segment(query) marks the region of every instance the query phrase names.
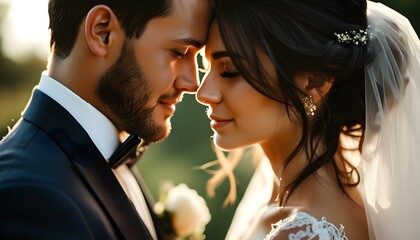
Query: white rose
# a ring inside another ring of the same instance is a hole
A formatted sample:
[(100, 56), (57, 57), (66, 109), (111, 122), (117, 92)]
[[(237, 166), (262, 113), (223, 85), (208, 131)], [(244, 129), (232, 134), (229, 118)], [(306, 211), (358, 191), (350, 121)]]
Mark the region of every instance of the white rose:
[(171, 212), (173, 215), (172, 223), (177, 235), (180, 237), (185, 237), (195, 233), (204, 233), (205, 225), (210, 221), (211, 217), (210, 213), (205, 201), (195, 190), (191, 189), (185, 184), (179, 184), (179, 185), (169, 190), (165, 203), (165, 207), (167, 211)]

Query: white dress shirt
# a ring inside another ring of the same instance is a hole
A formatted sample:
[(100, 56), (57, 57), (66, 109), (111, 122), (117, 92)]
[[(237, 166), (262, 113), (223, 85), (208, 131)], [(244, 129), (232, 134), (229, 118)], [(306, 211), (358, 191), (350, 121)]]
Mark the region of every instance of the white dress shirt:
[[(118, 131), (109, 119), (94, 107), (69, 89), (57, 81), (47, 75), (47, 71), (44, 71), (41, 75), (41, 79), (37, 88), (60, 104), (64, 108), (75, 118), (88, 134), (107, 162), (120, 143)], [(155, 228), (143, 194), (134, 176), (126, 165), (122, 165), (113, 171), (125, 192), (132, 202), (136, 210), (144, 222), (153, 238), (153, 239), (157, 239)]]

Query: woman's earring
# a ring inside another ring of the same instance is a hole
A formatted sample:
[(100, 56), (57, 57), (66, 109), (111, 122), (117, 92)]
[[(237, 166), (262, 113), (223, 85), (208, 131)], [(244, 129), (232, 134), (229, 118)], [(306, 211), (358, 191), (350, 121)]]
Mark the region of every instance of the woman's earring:
[(315, 104), (313, 103), (312, 96), (307, 96), (302, 99), (305, 110), (307, 115), (310, 116), (314, 116), (317, 108)]

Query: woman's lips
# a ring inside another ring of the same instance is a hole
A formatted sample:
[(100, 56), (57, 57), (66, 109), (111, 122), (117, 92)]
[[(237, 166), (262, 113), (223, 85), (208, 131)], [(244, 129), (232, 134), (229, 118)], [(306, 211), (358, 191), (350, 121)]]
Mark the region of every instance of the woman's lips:
[(233, 119), (224, 118), (213, 116), (209, 116), (210, 120), (211, 118), (211, 124), (210, 122), (211, 127), (215, 130), (219, 129), (233, 122)]

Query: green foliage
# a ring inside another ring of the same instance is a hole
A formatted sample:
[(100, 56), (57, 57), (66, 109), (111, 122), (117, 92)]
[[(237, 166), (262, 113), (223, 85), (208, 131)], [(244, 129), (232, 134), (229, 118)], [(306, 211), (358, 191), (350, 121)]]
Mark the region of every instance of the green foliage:
[(416, 0), (382, 0), (378, 2), (380, 2), (390, 7), (407, 17), (415, 30), (416, 30), (418, 36), (420, 33), (420, 15), (418, 14), (420, 10), (420, 1)]

